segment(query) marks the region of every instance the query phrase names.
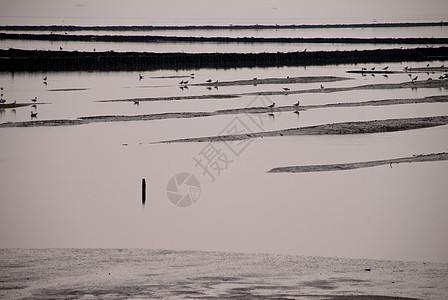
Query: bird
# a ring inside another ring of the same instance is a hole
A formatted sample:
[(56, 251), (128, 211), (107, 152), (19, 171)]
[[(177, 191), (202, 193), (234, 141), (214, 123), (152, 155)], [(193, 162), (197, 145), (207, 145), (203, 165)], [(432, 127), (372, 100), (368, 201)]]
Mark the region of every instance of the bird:
[(190, 76), (194, 76), (195, 74), (196, 73), (191, 73)]
[(440, 75), (438, 79), (444, 79), (444, 77)]
[(273, 108), (275, 107), (275, 102), (272, 103), (272, 104), (268, 106), (268, 107), (272, 109)]
[(133, 100), (133, 103), (137, 105), (139, 105), (139, 100)]
[(10, 104), (15, 105), (16, 105), (16, 100), (15, 100)]
[(184, 80), (183, 79), (180, 83), (179, 81), (179, 84), (184, 84)]
[(140, 74), (139, 75), (139, 81), (143, 79), (144, 76)]
[(363, 71), (366, 71), (368, 69), (364, 67), (360, 69)]
[(427, 67), (431, 66), (430, 65), (429, 62), (426, 66)]
[(412, 80), (412, 81), (416, 81), (418, 78), (418, 76), (415, 76)]
[(371, 70), (374, 71), (375, 69), (375, 67), (372, 67)]
[(321, 87), (319, 88), (324, 89), (324, 86), (322, 85), (319, 86)]
[(64, 49), (61, 47), (59, 47), (59, 50), (62, 51)]
[(214, 83), (216, 86), (218, 84), (218, 80), (217, 79)]
[(209, 86), (205, 88), (209, 89), (207, 90), (211, 90), (213, 88)]
[(290, 91), (290, 89), (286, 87), (287, 88), (283, 88), (284, 91)]
[(253, 80), (257, 80), (257, 77), (254, 77)]
[(296, 101), (298, 102), (293, 105), (297, 108), (300, 104), (300, 101)]
[(45, 81), (47, 81), (47, 76), (46, 76), (42, 79)]
[(444, 64), (443, 65), (442, 63), (441, 68), (444, 68)]
[(386, 67), (382, 68), (384, 70), (388, 70), (389, 66), (384, 66)]
[(1, 98), (0, 99), (0, 104), (3, 104), (7, 101), (5, 99)]
[(31, 118), (37, 117), (38, 112), (37, 114), (37, 112), (32, 112), (31, 110)]
[(182, 83), (186, 85), (187, 83), (188, 85), (188, 80), (187, 80)]
[(35, 98), (31, 99), (31, 101), (36, 102), (37, 100), (37, 95)]
[(430, 77), (426, 80), (431, 81), (433, 79)]
[(210, 79), (209, 79), (205, 82), (210, 83), (213, 81)]

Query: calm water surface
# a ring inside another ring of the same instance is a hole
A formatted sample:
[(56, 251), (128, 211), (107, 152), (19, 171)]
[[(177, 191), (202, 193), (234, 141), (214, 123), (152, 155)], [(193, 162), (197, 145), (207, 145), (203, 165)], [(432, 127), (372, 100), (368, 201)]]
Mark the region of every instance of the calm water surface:
[[(341, 163), (395, 158), (424, 153), (448, 151), (448, 126), (400, 132), (343, 136), (307, 136), (254, 139), (239, 155), (229, 151), (229, 143), (212, 143), (228, 159), (225, 168), (212, 174), (215, 180), (193, 161), (210, 144), (204, 143), (157, 143), (163, 140), (219, 134), (236, 119), (234, 115), (205, 118), (160, 120), (156, 121), (98, 123), (75, 126), (17, 128), (0, 128), (0, 248), (102, 247), (255, 252), (421, 261), (448, 262), (448, 209), (447, 162), (413, 163), (337, 172), (324, 172), (304, 174), (268, 174), (269, 169), (280, 166)], [(261, 91), (279, 91), (286, 86), (294, 90), (317, 89), (320, 84), (265, 85), (221, 87), (209, 91), (204, 87), (191, 85), (188, 90), (179, 89), (179, 81), (195, 73), (190, 83), (200, 83), (210, 79), (219, 81), (272, 77), (333, 75), (352, 79), (323, 84), (327, 87), (345, 87), (379, 83), (397, 83), (411, 80), (407, 74), (392, 74), (387, 77), (347, 74), (346, 70), (384, 66), (359, 64), (321, 67), (216, 70), (212, 69), (142, 72), (145, 79), (138, 81), (138, 72), (98, 72), (0, 73), (0, 84), (7, 102), (29, 103), (32, 98), (38, 97), (37, 106), (0, 110), (0, 122), (30, 121), (30, 111), (38, 112), (37, 120), (74, 119), (83, 116), (114, 115), (133, 115), (168, 112), (205, 111), (249, 106), (255, 98), (251, 95), (230, 99), (142, 102), (138, 106), (130, 102), (97, 102), (107, 100), (190, 95), (246, 93)], [(352, 0), (336, 1), (233, 1), (218, 2), (128, 1), (111, 6), (108, 1), (48, 1), (45, 6), (36, 1), (14, 0), (0, 3), (0, 25), (153, 25), (318, 24), (390, 22), (447, 21), (447, 1), (365, 1), (362, 6)], [(46, 42), (1, 40), (0, 48), (87, 50), (108, 51), (259, 52), (368, 49), (410, 47), (406, 45), (366, 45), (284, 44), (114, 43)], [(260, 115), (260, 130), (272, 130), (337, 122), (444, 115), (448, 113), (448, 104), (416, 104), (395, 106), (316, 109), (302, 112), (299, 117), (291, 112)], [(165, 35), (300, 37), (448, 37), (445, 27), (425, 28), (308, 30), (156, 32)], [(446, 95), (446, 89), (399, 89), (269, 96), (265, 101), (290, 106), (298, 100), (304, 105)], [(195, 175), (201, 184), (201, 193), (197, 202), (189, 208), (178, 208), (168, 200), (166, 192), (169, 180), (180, 171)], [(425, 66), (428, 62), (414, 63), (389, 63), (390, 69), (400, 71), (407, 65), (411, 67)], [(148, 181), (148, 197), (145, 207), (141, 203), (141, 178)], [(418, 73), (420, 80), (434, 79), (443, 74)], [(240, 121), (252, 124), (248, 115), (240, 115)], [(448, 65), (447, 61), (430, 61), (435, 66)], [(47, 86), (41, 79), (48, 75)], [(167, 76), (182, 76), (178, 78), (159, 78)]]
[[(228, 166), (212, 179), (192, 160), (206, 147), (207, 143), (186, 143), (157, 144), (162, 140), (190, 137), (217, 135), (235, 119), (233, 115), (188, 119), (172, 119), (144, 122), (121, 122), (59, 127), (0, 128), (0, 246), (5, 247), (130, 247), (262, 252), (330, 256), (447, 262), (448, 244), (446, 237), (448, 205), (446, 201), (448, 166), (446, 162), (404, 164), (340, 172), (325, 172), (309, 174), (267, 174), (269, 169), (280, 166), (336, 163), (395, 158), (416, 154), (448, 151), (448, 126), (394, 133), (345, 136), (317, 136), (256, 139), (237, 157), (222, 142), (213, 144), (229, 157)], [(209, 78), (224, 80), (295, 76), (331, 75), (348, 77), (353, 79), (324, 84), (329, 87), (355, 86), (364, 84), (408, 81), (408, 74), (364, 77), (344, 72), (361, 66), (347, 65), (322, 67), (221, 70), (198, 70), (145, 72), (143, 81), (139, 81), (137, 72), (85, 73), (34, 73), (0, 74), (5, 99), (26, 102), (38, 95), (37, 120), (72, 118), (96, 115), (130, 115), (182, 111), (207, 111), (249, 106), (253, 96), (230, 99), (142, 102), (137, 106), (130, 102), (96, 102), (100, 100), (117, 100), (129, 98), (252, 92), (258, 90), (280, 90), (283, 85), (222, 87), (211, 91), (197, 85), (181, 92), (178, 86), (179, 78), (153, 78), (174, 75), (189, 77), (189, 73), (196, 73), (193, 82), (203, 82)], [(261, 114), (262, 130), (272, 130), (337, 122), (425, 116), (448, 115), (448, 104), (417, 104), (396, 106), (317, 109), (302, 112), (299, 117), (291, 112), (275, 113), (273, 117)], [(335, 93), (269, 96), (268, 100), (281, 105), (290, 105), (299, 99), (303, 105), (445, 95), (445, 89), (351, 91)], [(169, 178), (180, 172), (189, 172), (198, 178), (202, 189), (199, 201), (189, 208), (178, 208), (168, 201), (166, 189)], [(2, 110), (0, 122), (30, 120), (30, 107)], [(141, 205), (140, 186), (142, 177), (148, 180), (148, 199), (145, 207)], [(290, 84), (291, 89), (318, 88), (317, 84)], [(389, 68), (401, 70), (404, 64), (391, 64)], [(53, 91), (65, 88), (84, 88), (76, 91)], [(246, 115), (240, 115), (242, 122), (251, 122)], [(48, 76), (48, 85), (43, 84), (42, 76)], [(439, 75), (422, 73), (422, 78)]]

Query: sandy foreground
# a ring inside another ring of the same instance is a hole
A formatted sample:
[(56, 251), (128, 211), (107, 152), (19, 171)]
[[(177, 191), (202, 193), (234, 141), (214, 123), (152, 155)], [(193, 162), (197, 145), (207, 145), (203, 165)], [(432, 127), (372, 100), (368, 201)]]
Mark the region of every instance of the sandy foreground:
[(215, 252), (151, 250), (129, 249), (1, 249), (0, 254), (0, 297), (7, 299), (205, 299), (380, 299), (448, 299), (448, 264), (417, 262), (383, 261), (377, 260), (315, 257), (265, 254), (247, 254)]

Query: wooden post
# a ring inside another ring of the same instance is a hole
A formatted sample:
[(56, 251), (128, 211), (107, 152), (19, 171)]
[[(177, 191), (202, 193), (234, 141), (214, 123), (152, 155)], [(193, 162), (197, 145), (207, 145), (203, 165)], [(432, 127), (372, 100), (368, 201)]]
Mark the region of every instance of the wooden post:
[(144, 177), (142, 180), (142, 204), (144, 205), (146, 201), (146, 181)]

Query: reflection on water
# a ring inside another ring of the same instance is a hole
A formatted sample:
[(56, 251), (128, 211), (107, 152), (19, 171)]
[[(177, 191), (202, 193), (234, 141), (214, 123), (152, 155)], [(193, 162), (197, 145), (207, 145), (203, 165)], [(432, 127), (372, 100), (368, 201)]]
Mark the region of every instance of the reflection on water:
[(269, 52), (267, 53), (286, 52), (319, 51), (341, 51), (364, 50), (400, 48), (409, 49), (419, 47), (438, 47), (445, 46), (445, 44), (396, 44), (364, 43), (360, 44), (352, 43), (281, 43), (227, 43), (211, 42), (207, 43), (187, 42), (124, 43), (110, 42), (86, 42), (64, 41), (43, 41), (21, 40), (0, 40), (0, 49), (6, 49), (13, 48), (18, 49), (33, 50), (72, 51), (90, 52), (95, 51), (104, 52), (108, 51), (123, 52), (156, 52), (179, 53), (183, 52), (190, 53), (258, 53)]
[[(213, 143), (228, 158), (226, 168), (220, 170), (213, 182), (193, 160), (208, 144), (188, 143), (156, 144), (162, 140), (220, 134), (234, 119), (234, 114), (213, 117), (136, 122), (114, 122), (73, 126), (0, 129), (0, 239), (2, 247), (128, 247), (261, 252), (448, 262), (446, 182), (448, 166), (446, 162), (415, 163), (339, 172), (326, 172), (311, 174), (267, 174), (268, 169), (283, 166), (351, 162), (384, 159), (447, 151), (447, 126), (393, 133), (344, 136), (307, 136), (254, 139), (237, 157), (225, 143)], [(222, 81), (252, 78), (325, 75), (344, 76), (354, 79), (324, 84), (332, 87), (407, 81), (407, 74), (392, 74), (388, 77), (364, 77), (344, 72), (349, 69), (361, 69), (361, 64), (322, 67), (220, 70), (205, 69), (197, 70), (144, 72), (142, 81), (136, 72), (87, 73), (81, 72), (0, 74), (5, 99), (22, 103), (38, 97), (35, 108), (26, 107), (0, 110), (0, 122), (29, 121), (30, 110), (38, 112), (37, 120), (75, 118), (94, 115), (134, 115), (164, 112), (207, 111), (248, 106), (254, 98), (251, 94), (240, 98), (174, 101), (141, 101), (138, 106), (131, 102), (98, 102), (98, 100), (207, 94), (211, 91), (192, 84), (188, 90), (180, 91), (178, 82), (195, 74), (190, 83), (203, 82), (210, 78)], [(262, 130), (272, 130), (337, 122), (442, 115), (448, 115), (447, 103), (368, 107), (301, 110), (300, 117), (292, 111), (262, 115)], [(301, 105), (364, 101), (397, 98), (417, 98), (434, 95), (447, 95), (444, 89), (402, 89), (268, 96), (277, 106), (292, 105), (299, 100)], [(176, 207), (167, 198), (167, 182), (182, 171), (194, 175), (200, 183), (201, 193), (195, 204), (187, 208)], [(213, 92), (218, 94), (253, 92), (260, 90), (279, 90), (284, 86), (272, 85), (223, 87)], [(146, 179), (150, 205), (142, 209), (142, 178)], [(319, 83), (287, 85), (292, 89), (318, 88)], [(391, 69), (402, 70), (403, 63), (390, 64)], [(47, 75), (47, 86), (42, 82)]]

